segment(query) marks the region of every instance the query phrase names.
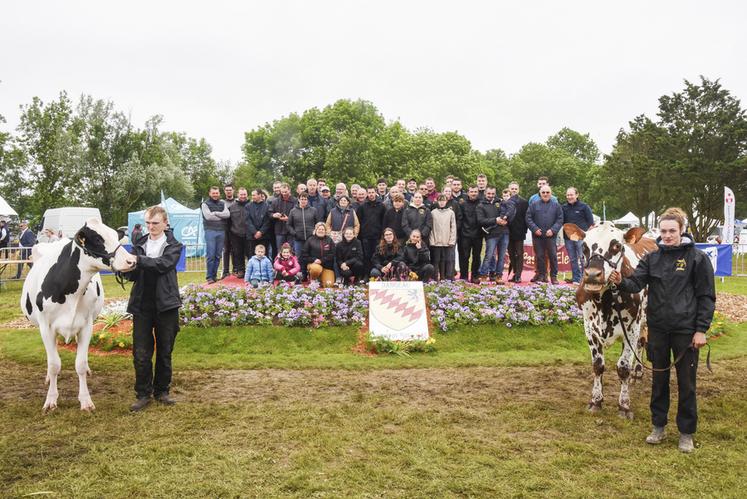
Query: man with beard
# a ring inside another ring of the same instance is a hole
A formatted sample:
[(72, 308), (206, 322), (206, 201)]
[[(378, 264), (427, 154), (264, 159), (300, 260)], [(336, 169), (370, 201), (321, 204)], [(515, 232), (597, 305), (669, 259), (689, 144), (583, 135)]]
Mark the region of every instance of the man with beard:
[(243, 279), (245, 271), (245, 263), (247, 256), (247, 248), (249, 243), (247, 229), (247, 214), (248, 194), (246, 188), (240, 187), (238, 191), (238, 199), (229, 206), (229, 222), (230, 228), (229, 233), (231, 250), (233, 262), (234, 273), (239, 279)]
[[(221, 278), (222, 279), (228, 276), (230, 272), (230, 263), (233, 253), (232, 249), (231, 228), (230, 218), (226, 220), (225, 231), (223, 255), (223, 270)], [(224, 202), (229, 211), (231, 206), (235, 201), (234, 192), (234, 188), (232, 184), (226, 184), (224, 187), (224, 193), (225, 197)], [(234, 260), (233, 265), (234, 274), (237, 272), (237, 266)]]

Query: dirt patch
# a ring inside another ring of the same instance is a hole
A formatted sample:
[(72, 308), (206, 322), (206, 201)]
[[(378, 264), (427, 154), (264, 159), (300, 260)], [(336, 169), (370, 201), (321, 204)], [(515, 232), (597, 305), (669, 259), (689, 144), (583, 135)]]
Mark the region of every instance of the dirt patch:
[(717, 293), (716, 306), (716, 310), (722, 313), (730, 320), (736, 322), (742, 322), (747, 320), (747, 296), (724, 293)]
[[(238, 370), (175, 371), (172, 392), (181, 403), (254, 404), (260, 403), (305, 404), (357, 404), (363, 396), (381, 400), (382, 404), (398, 404), (436, 410), (447, 407), (462, 407), (469, 411), (478, 408), (488, 409), (502, 403), (538, 403), (549, 406), (575, 404), (582, 408), (587, 402), (591, 392), (592, 372), (590, 367), (545, 366), (535, 367), (420, 369), (390, 369), (366, 371), (332, 370), (282, 370), (278, 369)], [(5, 380), (0, 401), (38, 400), (41, 407), (46, 391), (44, 367), (31, 367), (4, 360), (0, 365), (0, 379)], [(747, 358), (720, 362), (712, 374), (700, 369), (698, 384), (699, 396), (707, 398), (738, 387), (747, 376)], [(134, 375), (130, 370), (105, 373), (94, 373), (88, 380), (94, 403), (97, 397), (115, 395), (125, 403), (131, 399)], [(77, 395), (77, 376), (71, 367), (61, 373), (58, 384), (61, 398), (75, 399)], [(640, 414), (647, 411), (646, 400), (650, 393), (650, 378), (647, 374), (643, 381), (632, 385), (635, 408)], [(619, 385), (616, 376), (605, 376), (606, 409), (615, 408)]]

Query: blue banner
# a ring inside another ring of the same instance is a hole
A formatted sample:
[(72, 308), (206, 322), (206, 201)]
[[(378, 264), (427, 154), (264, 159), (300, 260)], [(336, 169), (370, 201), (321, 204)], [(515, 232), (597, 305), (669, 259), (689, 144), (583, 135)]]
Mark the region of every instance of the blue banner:
[(733, 247), (729, 244), (718, 244), (696, 243), (695, 246), (706, 254), (709, 258), (714, 269), (714, 276), (732, 276), (732, 267)]

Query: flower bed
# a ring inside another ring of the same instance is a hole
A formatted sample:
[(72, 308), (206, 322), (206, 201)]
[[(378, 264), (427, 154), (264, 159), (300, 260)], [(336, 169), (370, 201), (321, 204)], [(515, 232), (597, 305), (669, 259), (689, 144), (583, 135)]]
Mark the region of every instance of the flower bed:
[[(276, 287), (264, 286), (256, 289), (219, 287), (214, 289), (206, 289), (195, 285), (185, 288), (182, 293), (183, 303), (181, 318), (183, 324), (200, 327), (268, 324), (315, 327), (349, 325), (363, 325), (368, 313), (368, 302), (365, 288), (349, 287), (334, 289), (320, 289), (316, 284), (307, 287), (282, 285)], [(509, 327), (526, 324), (538, 325), (567, 323), (581, 320), (581, 312), (575, 304), (573, 288), (563, 286), (536, 286), (526, 287), (474, 286), (459, 282), (441, 282), (426, 285), (426, 295), (430, 306), (432, 322), (443, 332), (457, 325), (502, 323)]]

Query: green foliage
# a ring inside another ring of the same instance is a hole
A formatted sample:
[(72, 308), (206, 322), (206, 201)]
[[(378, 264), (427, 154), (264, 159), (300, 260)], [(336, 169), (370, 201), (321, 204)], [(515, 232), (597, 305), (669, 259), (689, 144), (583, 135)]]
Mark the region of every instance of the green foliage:
[(378, 354), (390, 354), (407, 357), (414, 353), (431, 353), (436, 351), (435, 343), (437, 341), (432, 337), (427, 340), (420, 340), (398, 341), (392, 340), (382, 337), (373, 337), (370, 333), (366, 335), (365, 344), (368, 351)]
[(113, 103), (82, 95), (76, 107), (63, 91), (57, 100), (47, 103), (35, 96), (30, 105), (22, 106), (20, 123), (15, 137), (8, 139), (8, 134), (0, 135), (0, 165), (12, 175), (3, 175), (0, 190), (23, 216), (38, 220), (48, 208), (73, 205), (95, 206), (101, 210), (104, 221), (112, 225), (126, 223), (127, 213), (159, 202), (161, 190), (169, 195), (184, 201), (198, 202), (209, 186), (228, 177), (225, 167), (220, 168), (211, 157), (211, 149), (204, 139), (193, 139), (181, 133), (161, 131), (162, 117), (155, 116), (146, 122), (144, 130), (135, 128), (124, 114), (115, 110)]
[(469, 141), (456, 132), (436, 133), (426, 128), (410, 132), (397, 121), (388, 124), (374, 105), (366, 101), (340, 100), (322, 110), (312, 108), (299, 115), (295, 113), (246, 133), (243, 147), (244, 161), (237, 169), (234, 182), (243, 185), (267, 185), (274, 179), (282, 178), (293, 183), (305, 181), (309, 177), (320, 177), (350, 183), (370, 184), (382, 176), (392, 183), (399, 178), (414, 177), (420, 179), (431, 176), (440, 181), (450, 174), (473, 180), (481, 165), (480, 156), (474, 152)]
[(611, 204), (620, 211), (635, 208), (641, 217), (652, 211), (659, 213), (667, 206), (680, 206), (688, 215), (690, 229), (697, 240), (704, 240), (723, 215), (723, 189), (726, 184), (733, 189), (737, 198), (742, 200), (747, 194), (747, 114), (737, 99), (717, 81), (701, 77), (699, 85), (686, 81), (684, 90), (659, 98), (658, 121), (653, 121), (644, 116), (639, 116), (629, 123), (630, 131), (620, 131), (612, 153), (607, 157), (599, 179), (599, 188), (606, 193)]

